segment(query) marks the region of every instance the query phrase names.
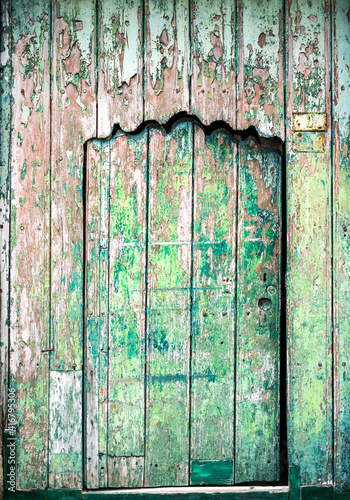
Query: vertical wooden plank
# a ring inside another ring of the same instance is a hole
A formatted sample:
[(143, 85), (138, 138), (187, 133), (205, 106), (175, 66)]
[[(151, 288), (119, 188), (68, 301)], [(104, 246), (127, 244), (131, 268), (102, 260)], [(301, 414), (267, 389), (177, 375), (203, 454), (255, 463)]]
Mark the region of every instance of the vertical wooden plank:
[(111, 160), (110, 215), (111, 219), (110, 240), (110, 287), (109, 310), (110, 338), (109, 344), (108, 443), (108, 487), (141, 487), (143, 483), (144, 441), (144, 407), (145, 383), (144, 379), (145, 321), (145, 281), (146, 247), (147, 151), (148, 130), (146, 128), (140, 135), (132, 136), (121, 133), (111, 140)]
[(350, 115), (349, 93), (350, 89), (350, 57), (349, 46), (350, 16), (349, 3), (345, 0), (339, 0), (334, 3), (334, 64), (333, 71), (334, 79), (333, 83), (334, 123), (334, 206), (333, 210), (334, 218), (333, 222), (334, 246), (333, 250), (334, 268), (334, 412), (335, 431), (334, 436), (334, 479), (336, 490), (345, 491), (350, 489), (350, 354), (350, 316), (349, 309), (350, 297), (348, 284), (350, 277), (350, 242), (349, 238), (350, 224), (350, 129), (349, 125)]
[(82, 371), (51, 371), (50, 373), (50, 408), (49, 453), (50, 457), (49, 464), (49, 480), (51, 488), (61, 487), (64, 488), (82, 488), (81, 476), (82, 466), (82, 390)]
[[(11, 8), (11, 2), (6, 0), (0, 4), (0, 17), (1, 21), (0, 30), (0, 131), (1, 138), (0, 145), (0, 259), (0, 287), (1, 291), (0, 298), (0, 399), (3, 403), (0, 418), (0, 432), (2, 436), (5, 428), (7, 412), (6, 406), (7, 399), (8, 381), (9, 313), (10, 306), (9, 297), (10, 231), (10, 158), (11, 132), (11, 91), (12, 69), (11, 64), (12, 52), (10, 14)], [(1, 439), (0, 450), (0, 470), (3, 471), (4, 444)], [(3, 472), (0, 472), (0, 481), (3, 485)]]
[[(82, 370), (83, 352), (83, 183), (84, 170), (83, 159), (84, 154), (83, 147), (85, 141), (96, 135), (95, 33), (95, 7), (93, 1), (77, 0), (73, 2), (55, 0), (53, 4), (52, 51), (52, 128), (55, 132), (52, 137), (51, 154), (52, 158), (51, 203), (51, 323), (54, 352), (52, 361), (54, 370)], [(50, 474), (50, 487), (59, 488), (78, 488), (82, 486), (82, 468), (77, 467), (71, 475), (57, 469), (54, 474)], [(78, 434), (82, 435), (81, 414), (82, 405), (72, 405), (70, 417)], [(55, 411), (63, 414), (65, 410), (63, 406)], [(84, 395), (80, 394), (81, 403)]]
[[(287, 302), (288, 378), (288, 437), (289, 465), (300, 466), (301, 484), (328, 484), (332, 479), (332, 402), (331, 283), (331, 204), (330, 129), (329, 58), (329, 2), (320, 0), (311, 3), (307, 3), (290, 0), (287, 5), (288, 23), (288, 41), (287, 162), (286, 182), (287, 188)], [(326, 149), (324, 153), (301, 153), (293, 151), (292, 138), (292, 112), (307, 113), (327, 113)]]
[(279, 363), (280, 293), (281, 217), (281, 155), (279, 151), (263, 149), (253, 138), (240, 144), (238, 183), (238, 231), (237, 254), (237, 320), (236, 431), (235, 482), (258, 481), (279, 481)]
[(110, 144), (105, 141), (95, 140), (88, 144), (87, 155), (87, 213), (86, 217), (87, 243), (87, 373), (88, 380), (87, 405), (87, 483), (91, 488), (106, 487), (108, 483), (108, 445), (107, 441), (108, 409), (108, 353), (109, 331), (108, 319), (109, 297), (109, 221), (110, 157)]
[(100, 483), (99, 478), (99, 387), (99, 361), (100, 347), (99, 343), (100, 333), (100, 322), (99, 317), (95, 317), (89, 316), (86, 321), (87, 352), (86, 369), (87, 373), (86, 408), (86, 436), (84, 436), (86, 449), (86, 484), (88, 489), (94, 489), (99, 488)]
[[(0, 17), (1, 21), (0, 34), (0, 132), (2, 139), (0, 146), (0, 246), (1, 250), (0, 273), (0, 287), (1, 291), (0, 300), (0, 397), (3, 402), (0, 418), (0, 432), (3, 437), (6, 423), (7, 409), (8, 372), (9, 324), (9, 283), (10, 229), (10, 163), (11, 123), (11, 106), (10, 101), (12, 72), (11, 63), (12, 55), (11, 32), (10, 17), (11, 3), (3, 0), (0, 7)], [(0, 483), (4, 483), (4, 474), (5, 440), (1, 440), (0, 449)]]
[(283, 2), (279, 0), (238, 0), (238, 36), (239, 42), (237, 92), (237, 129), (245, 129), (252, 125), (256, 127), (263, 136), (277, 136), (284, 139), (284, 81), (283, 58)]
[(150, 128), (149, 157), (149, 243), (148, 247), (149, 261), (149, 271), (148, 282), (149, 286), (147, 356), (146, 445), (145, 486), (172, 485), (188, 485), (189, 433), (189, 383), (190, 305), (191, 235), (192, 207), (192, 170), (193, 124), (188, 121), (175, 124), (171, 132), (165, 135), (161, 129)]
[(109, 196), (110, 190), (110, 144), (107, 142), (101, 142), (101, 170), (99, 196), (100, 196), (100, 224), (99, 247), (99, 316), (100, 320), (99, 351), (99, 457), (99, 483), (102, 488), (107, 487), (108, 483), (108, 377), (109, 355), (109, 324), (108, 320), (109, 308), (109, 252), (110, 218), (109, 210), (110, 204)]
[(191, 92), (192, 112), (197, 115), (204, 124), (209, 124), (217, 120), (224, 120), (234, 128), (236, 128), (236, 43), (236, 1), (229, 2), (221, 0), (216, 0), (209, 3), (205, 0), (194, 0), (193, 5), (192, 34), (193, 52), (194, 50), (191, 84)]
[(189, 75), (190, 45), (189, 4), (188, 0), (179, 0), (175, 2), (169, 2), (165, 0), (146, 0), (145, 35), (146, 56), (145, 61), (145, 119), (155, 119), (159, 122), (165, 122), (177, 112), (189, 110)]
[[(206, 137), (202, 128), (195, 126), (194, 154), (195, 158), (194, 185), (194, 249), (193, 281), (194, 289), (194, 296), (192, 345), (191, 432), (191, 484), (207, 484), (204, 469), (211, 484), (233, 484), (234, 432), (234, 356), (235, 352), (234, 311), (235, 254), (237, 185), (236, 142), (227, 132), (217, 131)], [(197, 479), (196, 472), (201, 460), (201, 477)], [(222, 467), (229, 468), (229, 475), (223, 474)]]
[(93, 1), (77, 0), (72, 3), (61, 0), (55, 0), (53, 7), (53, 39), (52, 128), (55, 132), (52, 138), (52, 176), (51, 181), (52, 229), (51, 233), (52, 247), (52, 291), (51, 295), (52, 307), (52, 328), (54, 343), (54, 368), (64, 370), (76, 369), (80, 370), (82, 366), (83, 297), (83, 207), (82, 196), (83, 174), (83, 143), (96, 134), (94, 37), (95, 9)]
[(143, 2), (139, 0), (131, 0), (127, 2), (120, 0), (105, 0), (99, 3), (99, 16), (98, 23), (99, 27), (98, 40), (99, 53), (98, 88), (98, 137), (105, 137), (111, 134), (114, 125), (118, 124), (125, 130), (133, 130), (142, 122), (143, 114)]
[(99, 296), (100, 270), (99, 266), (100, 256), (100, 202), (102, 147), (101, 141), (95, 140), (89, 142), (87, 146), (86, 215), (86, 320), (86, 378), (87, 382), (86, 399), (86, 469), (86, 483), (88, 488), (99, 488), (99, 372), (100, 350), (99, 344), (100, 334), (100, 316), (99, 311), (100, 303)]
[(49, 354), (42, 351), (49, 348), (49, 309), (48, 305), (49, 289), (49, 226), (50, 134), (50, 58), (49, 41), (50, 7), (42, 4), (13, 1), (12, 6), (13, 34), (14, 49), (12, 59), (13, 73), (12, 140), (11, 185), (12, 189), (11, 224), (11, 277), (10, 292), (11, 296), (10, 351), (10, 384), (16, 391), (19, 428), (17, 446), (17, 489), (43, 489), (47, 487), (48, 433), (48, 386)]

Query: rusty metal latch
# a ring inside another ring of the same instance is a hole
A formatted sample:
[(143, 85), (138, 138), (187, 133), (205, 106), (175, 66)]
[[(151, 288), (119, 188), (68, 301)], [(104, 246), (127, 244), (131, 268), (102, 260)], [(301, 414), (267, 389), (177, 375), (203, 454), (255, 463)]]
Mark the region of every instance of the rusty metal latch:
[(320, 153), (325, 151), (325, 134), (327, 122), (326, 113), (294, 113), (292, 121), (293, 133), (293, 152), (307, 152)]

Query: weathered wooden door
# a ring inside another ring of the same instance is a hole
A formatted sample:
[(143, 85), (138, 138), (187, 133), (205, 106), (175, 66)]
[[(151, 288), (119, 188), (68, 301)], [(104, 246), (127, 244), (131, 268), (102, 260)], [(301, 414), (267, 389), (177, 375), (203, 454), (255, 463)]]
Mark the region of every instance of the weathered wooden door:
[(86, 456), (87, 484), (89, 488), (160, 486), (166, 485), (233, 484), (250, 481), (279, 481), (279, 349), (281, 214), (281, 156), (279, 151), (261, 147), (253, 137), (241, 142), (222, 128), (207, 135), (201, 125), (189, 118), (174, 124), (169, 133), (162, 127), (149, 125), (138, 135), (119, 132), (110, 140), (95, 140), (88, 143), (87, 163), (86, 220), (87, 264), (86, 348), (87, 364)]

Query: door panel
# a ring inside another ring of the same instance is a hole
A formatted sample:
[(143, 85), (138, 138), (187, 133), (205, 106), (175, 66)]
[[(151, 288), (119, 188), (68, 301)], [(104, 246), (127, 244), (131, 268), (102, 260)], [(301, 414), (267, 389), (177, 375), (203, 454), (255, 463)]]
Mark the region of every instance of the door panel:
[(149, 233), (148, 254), (149, 258), (147, 352), (146, 466), (145, 473), (145, 486), (178, 485), (187, 485), (188, 481), (189, 413), (190, 313), (191, 239), (192, 199), (193, 137), (193, 122), (184, 120), (168, 134), (159, 129), (151, 127), (149, 139)]
[(147, 164), (148, 133), (146, 129), (140, 136), (132, 136), (121, 133), (110, 141), (110, 224), (109, 261), (109, 360), (108, 423), (108, 487), (132, 487), (142, 486), (144, 455), (144, 409), (145, 377), (144, 369), (145, 355), (145, 288), (146, 258)]
[(250, 481), (279, 481), (279, 346), (281, 221), (280, 185), (281, 157), (278, 151), (264, 150), (253, 139), (240, 144), (239, 153), (238, 223), (237, 308), (237, 365), (235, 477), (237, 482)]
[(237, 174), (236, 158), (237, 154), (237, 143), (226, 131), (217, 131), (206, 137), (203, 129), (196, 124), (194, 145), (195, 165), (194, 173), (193, 272), (192, 347), (191, 360), (192, 383), (191, 388), (191, 484), (233, 484), (234, 432), (234, 409), (235, 371), (234, 356), (235, 350), (234, 317), (235, 247), (236, 230)]
[(89, 488), (234, 484), (245, 481), (278, 480), (279, 430), (279, 355), (280, 237), (281, 227), (280, 186), (281, 157), (279, 152), (262, 148), (252, 139), (240, 143), (224, 130), (217, 130), (207, 137), (202, 127), (189, 118), (176, 123), (168, 134), (163, 128), (150, 125), (137, 135), (120, 132), (109, 141), (95, 141), (88, 147), (87, 216), (87, 414), (87, 476)]

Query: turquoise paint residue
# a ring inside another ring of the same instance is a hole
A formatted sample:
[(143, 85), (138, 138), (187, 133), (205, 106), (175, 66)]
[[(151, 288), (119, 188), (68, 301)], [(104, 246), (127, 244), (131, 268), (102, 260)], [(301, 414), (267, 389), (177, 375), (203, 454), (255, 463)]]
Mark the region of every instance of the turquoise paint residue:
[(25, 159), (23, 166), (21, 170), (20, 176), (21, 180), (24, 180), (25, 177), (27, 172), (27, 164)]

